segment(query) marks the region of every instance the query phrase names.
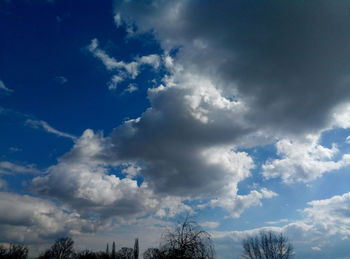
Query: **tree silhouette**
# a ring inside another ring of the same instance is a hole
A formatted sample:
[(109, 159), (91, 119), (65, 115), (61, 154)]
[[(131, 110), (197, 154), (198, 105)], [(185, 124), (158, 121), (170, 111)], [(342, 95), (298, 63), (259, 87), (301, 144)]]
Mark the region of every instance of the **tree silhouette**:
[(85, 250), (75, 254), (74, 259), (98, 259), (102, 258), (102, 253), (101, 255), (97, 253), (87, 250)]
[(288, 259), (293, 258), (294, 254), (293, 247), (286, 237), (281, 233), (277, 234), (277, 233), (271, 231), (267, 232), (262, 231), (259, 235), (247, 237), (242, 243), (244, 251), (243, 250), (242, 258), (249, 259)]
[(111, 258), (114, 259), (116, 259), (116, 248), (115, 243), (113, 240), (112, 247)]
[(138, 259), (139, 257), (139, 245), (138, 238), (135, 239), (135, 240), (133, 252), (134, 254), (134, 259)]
[(51, 246), (51, 248), (45, 251), (45, 253), (39, 256), (38, 259), (66, 259), (73, 258), (74, 256), (74, 252), (73, 248), (74, 242), (71, 238), (67, 237), (57, 239), (55, 243)]
[(188, 215), (183, 222), (177, 226), (173, 232), (170, 232), (165, 235), (164, 240), (165, 242), (161, 248), (161, 254), (167, 258), (180, 258), (185, 259), (189, 258), (193, 259), (198, 258), (205, 259), (214, 258), (214, 246), (210, 234), (200, 228), (196, 222), (190, 220)]
[(9, 259), (27, 259), (28, 257), (28, 249), (26, 246), (20, 245), (11, 244), (9, 248), (7, 249), (2, 246), (0, 246), (0, 258)]
[(163, 258), (161, 252), (158, 248), (148, 248), (143, 254), (143, 258), (146, 259), (161, 259)]
[(133, 254), (133, 249), (131, 248), (126, 247), (122, 247), (117, 253), (117, 258), (120, 259), (133, 259), (134, 253)]

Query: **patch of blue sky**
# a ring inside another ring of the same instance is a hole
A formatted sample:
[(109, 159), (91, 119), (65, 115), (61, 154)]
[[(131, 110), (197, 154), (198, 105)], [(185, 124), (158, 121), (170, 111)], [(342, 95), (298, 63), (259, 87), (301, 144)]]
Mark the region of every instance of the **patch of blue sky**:
[[(274, 144), (270, 144), (264, 146), (256, 147), (245, 149), (239, 149), (238, 152), (245, 152), (253, 159), (255, 166), (251, 171), (251, 176), (238, 183), (239, 194), (248, 194), (251, 190), (257, 186), (261, 186), (261, 184), (264, 180), (261, 172), (261, 168), (263, 164), (267, 161), (271, 159), (278, 159), (279, 157), (276, 152), (277, 152), (276, 148)], [(275, 185), (278, 186), (278, 181)]]
[[(63, 138), (47, 132), (42, 129), (35, 129), (26, 124), (26, 120), (31, 117), (21, 113), (9, 111), (8, 113), (0, 115), (0, 124), (1, 122), (0, 132), (2, 139), (0, 147), (1, 156), (1, 160), (20, 161), (23, 163), (30, 164), (34, 163), (40, 168), (45, 168), (57, 162), (57, 158), (69, 151), (73, 143), (71, 139)], [(17, 152), (11, 152), (11, 146), (20, 150)]]
[(348, 129), (337, 128), (333, 128), (322, 133), (320, 140), (320, 145), (324, 146), (331, 149), (333, 144), (336, 144), (340, 154), (349, 153), (350, 153), (350, 145), (346, 140), (347, 138), (350, 134), (350, 130)]
[[(20, 1), (15, 5), (11, 5), (8, 16), (2, 17), (2, 23), (7, 39), (5, 43), (3, 57), (0, 65), (3, 69), (0, 75), (6, 84), (15, 90), (15, 94), (11, 97), (3, 100), (3, 105), (9, 108), (34, 114), (39, 118), (46, 121), (54, 120), (57, 128), (66, 128), (68, 132), (79, 136), (85, 128), (102, 129), (108, 133), (126, 117), (138, 117), (149, 104), (146, 98), (146, 88), (153, 86), (145, 83), (153, 79), (153, 75), (144, 72), (141, 78), (134, 80), (140, 90), (130, 96), (125, 95), (121, 98), (110, 92), (106, 85), (110, 78), (110, 73), (106, 71), (101, 62), (92, 57), (87, 48), (93, 38), (97, 38), (110, 54), (120, 60), (129, 61), (138, 56), (162, 53), (159, 45), (150, 34), (137, 38), (126, 38), (125, 28), (116, 28), (111, 13), (112, 8), (110, 2), (99, 3), (94, 1), (86, 1), (83, 6), (75, 2), (61, 4), (49, 5), (36, 1)], [(63, 76), (69, 80), (69, 85), (63, 88), (54, 81), (57, 76)], [(59, 24), (55, 18), (57, 16), (61, 17)], [(20, 31), (25, 33), (17, 34), (11, 32)], [(21, 77), (17, 77), (17, 73), (21, 73)], [(133, 106), (127, 106), (131, 101)]]
[(29, 184), (35, 175), (31, 174), (17, 174), (13, 175), (5, 175), (1, 176), (1, 179), (5, 180), (7, 182), (6, 191), (17, 193), (30, 193), (29, 189), (28, 191)]
[[(114, 166), (109, 166), (105, 169), (107, 169), (107, 173), (111, 175), (114, 175), (120, 179), (123, 179), (128, 177), (132, 179), (137, 181), (137, 185), (140, 187), (144, 181), (144, 179), (141, 175), (139, 172), (138, 174), (138, 172), (133, 175), (128, 174), (127, 171), (128, 167), (133, 166), (130, 164), (123, 164), (113, 167)], [(142, 166), (141, 163), (137, 163), (139, 164), (135, 165), (136, 167), (141, 168), (140, 166)]]

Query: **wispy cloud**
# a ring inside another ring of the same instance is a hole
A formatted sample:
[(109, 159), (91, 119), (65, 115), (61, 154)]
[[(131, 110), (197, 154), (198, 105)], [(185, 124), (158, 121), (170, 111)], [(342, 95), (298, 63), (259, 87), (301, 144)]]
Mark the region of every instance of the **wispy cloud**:
[(0, 174), (5, 175), (24, 174), (39, 174), (41, 171), (37, 169), (35, 165), (34, 164), (26, 165), (20, 165), (7, 161), (1, 161), (0, 164)]
[(116, 75), (114, 75), (111, 79), (108, 84), (108, 88), (109, 90), (113, 90), (117, 89), (118, 84), (122, 82), (123, 80), (124, 82), (124, 78), (120, 76)]
[(22, 149), (15, 147), (10, 147), (9, 150), (12, 154), (13, 153), (21, 151)]
[(290, 220), (286, 219), (281, 219), (279, 220), (273, 221), (269, 221), (265, 222), (266, 224), (271, 225), (275, 225), (283, 223), (286, 223)]
[(26, 125), (29, 125), (34, 128), (41, 128), (50, 133), (57, 135), (57, 136), (69, 138), (73, 140), (74, 141), (77, 139), (76, 136), (72, 135), (68, 133), (62, 132), (56, 129), (51, 126), (46, 122), (42, 120), (37, 120), (27, 119), (26, 121)]
[(14, 90), (7, 87), (6, 86), (3, 82), (4, 81), (0, 80), (0, 90), (10, 93), (14, 92)]
[(206, 222), (201, 222), (200, 225), (207, 228), (212, 229), (213, 229), (217, 228), (220, 224), (219, 222), (213, 221), (204, 221)]
[[(119, 61), (114, 58), (110, 56), (103, 50), (99, 47), (99, 43), (97, 39), (93, 39), (88, 47), (88, 50), (105, 65), (106, 69), (110, 71), (115, 71), (118, 73), (113, 76), (108, 84), (109, 90), (115, 90), (118, 84), (122, 82), (126, 79), (135, 79), (139, 75), (140, 71), (140, 67), (146, 65), (153, 67), (154, 69), (158, 69), (160, 65), (161, 60), (159, 56), (155, 54), (139, 57), (136, 58), (132, 61), (128, 63), (123, 61)], [(135, 87), (125, 91), (131, 92), (136, 90)]]
[(138, 87), (134, 84), (129, 84), (127, 88), (124, 89), (123, 93), (130, 93), (134, 92), (138, 90)]
[(68, 82), (68, 79), (66, 77), (62, 76), (56, 76), (55, 79), (56, 82), (62, 85)]

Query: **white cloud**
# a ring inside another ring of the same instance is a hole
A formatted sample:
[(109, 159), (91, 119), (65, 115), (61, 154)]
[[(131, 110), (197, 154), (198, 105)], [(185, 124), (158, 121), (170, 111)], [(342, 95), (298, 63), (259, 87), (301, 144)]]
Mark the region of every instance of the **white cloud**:
[(193, 212), (192, 208), (189, 206), (184, 204), (182, 199), (181, 197), (171, 196), (167, 196), (161, 200), (161, 203), (158, 210), (156, 211), (155, 215), (158, 217), (163, 218), (167, 218), (165, 217), (171, 218), (182, 213), (187, 212)]
[[(166, 217), (173, 217), (182, 212), (190, 208), (182, 203), (182, 199), (178, 197), (162, 196), (155, 196), (152, 191), (148, 186), (147, 181), (138, 186), (135, 177), (141, 169), (136, 164), (128, 163), (120, 163), (125, 169), (117, 169), (118, 163), (110, 163), (107, 154), (107, 145), (106, 141), (101, 134), (96, 134), (91, 130), (86, 130), (82, 136), (77, 140), (72, 150), (59, 159), (59, 163), (48, 168), (45, 175), (36, 177), (32, 181), (31, 190), (38, 194), (59, 199), (67, 205), (78, 210), (84, 214), (95, 213), (101, 217), (106, 219), (112, 217), (128, 217), (161, 211), (159, 216)], [(110, 173), (114, 171), (118, 173), (118, 170), (127, 177), (123, 178)]]
[(121, 26), (122, 24), (122, 22), (121, 17), (119, 13), (117, 13), (116, 15), (115, 13), (114, 19), (115, 25), (116, 23), (117, 28)]
[(111, 79), (108, 84), (108, 88), (109, 90), (113, 90), (117, 89), (117, 85), (125, 80), (126, 79), (122, 77), (117, 75), (114, 75)]
[[(116, 89), (118, 84), (129, 78), (134, 79), (139, 75), (141, 67), (145, 65), (151, 66), (155, 69), (158, 69), (160, 65), (160, 58), (158, 55), (154, 54), (137, 58), (133, 61), (127, 63), (123, 61), (118, 61), (114, 58), (109, 56), (105, 51), (99, 48), (99, 43), (97, 39), (93, 39), (88, 47), (88, 50), (105, 65), (106, 69), (111, 71), (115, 71), (118, 73), (113, 76), (108, 84), (108, 89), (112, 90)], [(118, 17), (118, 15), (115, 16)]]
[(154, 69), (158, 69), (160, 65), (160, 59), (158, 55), (152, 54), (147, 56), (142, 56), (142, 57), (138, 59), (138, 63), (141, 64), (146, 64), (152, 66)]
[(130, 93), (134, 92), (138, 90), (138, 87), (134, 84), (129, 84), (127, 88), (123, 90), (125, 91), (122, 92), (126, 92)]
[[(333, 117), (333, 123), (332, 123), (335, 127), (339, 127), (345, 129), (346, 129), (350, 128), (350, 103), (346, 102), (341, 104), (335, 108), (332, 115)], [(349, 145), (350, 143), (350, 137), (349, 135), (346, 139), (346, 141)]]
[(118, 62), (113, 58), (109, 57), (103, 50), (99, 49), (99, 44), (97, 39), (93, 39), (88, 47), (88, 50), (96, 57), (100, 59), (108, 70), (112, 70), (118, 68), (124, 67), (126, 63), (122, 62)]
[(283, 181), (287, 183), (296, 182), (308, 182), (322, 176), (323, 174), (331, 171), (340, 169), (350, 164), (350, 154), (345, 154), (339, 161), (334, 161), (334, 158), (339, 152), (335, 144), (330, 149), (319, 144), (319, 136), (308, 135), (306, 139), (298, 139), (294, 140), (286, 139), (282, 139), (276, 143), (277, 153), (281, 158), (268, 161), (262, 166), (263, 171), (262, 174), (267, 179), (272, 178), (281, 177)]
[(6, 92), (11, 93), (13, 92), (13, 90), (5, 86), (5, 85), (1, 79), (0, 81), (0, 90), (2, 90)]
[(229, 212), (231, 217), (235, 218), (239, 218), (242, 213), (248, 208), (252, 206), (258, 206), (258, 205), (262, 206), (261, 199), (265, 198), (272, 198), (278, 195), (274, 192), (263, 188), (262, 190), (258, 191), (255, 190), (246, 195), (235, 195), (224, 197), (220, 197), (219, 199), (215, 199), (210, 202), (210, 207), (220, 207), (224, 209)]
[(315, 246), (311, 247), (312, 250), (317, 251), (322, 251), (322, 248), (321, 248), (317, 246)]
[(316, 230), (328, 236), (339, 234), (344, 237), (350, 237), (350, 193), (346, 193), (338, 196), (334, 196), (328, 199), (320, 200), (315, 200), (308, 203), (310, 207), (303, 210), (306, 218), (306, 222), (313, 225)]
[(74, 142), (76, 139), (76, 137), (70, 134), (57, 130), (51, 126), (46, 122), (42, 120), (38, 121), (38, 120), (27, 119), (25, 123), (28, 125), (32, 126), (34, 128), (38, 128), (40, 127), (46, 131), (53, 134), (57, 135), (57, 136), (69, 138), (73, 140)]
[(345, 103), (340, 105), (333, 111), (333, 114), (332, 114), (334, 122), (333, 123), (334, 125), (343, 128), (350, 128), (350, 105), (349, 103)]
[(267, 221), (266, 224), (269, 225), (275, 225), (283, 223), (286, 223), (290, 220), (286, 219), (279, 219), (281, 220), (271, 221)]

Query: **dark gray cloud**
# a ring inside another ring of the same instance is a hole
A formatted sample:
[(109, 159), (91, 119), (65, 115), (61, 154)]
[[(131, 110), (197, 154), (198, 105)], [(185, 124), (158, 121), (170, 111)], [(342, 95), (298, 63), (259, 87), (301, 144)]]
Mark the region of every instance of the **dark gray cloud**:
[(0, 230), (2, 234), (0, 238), (0, 242), (9, 242), (22, 243), (29, 240), (33, 243), (41, 242), (44, 240), (54, 240), (63, 235), (70, 235), (74, 234), (78, 235), (82, 233), (91, 232), (95, 232), (102, 224), (97, 221), (90, 221), (80, 218), (80, 215), (75, 211), (69, 211), (63, 207), (56, 205), (52, 202), (39, 198), (11, 193), (5, 192), (0, 192), (1, 201), (0, 206), (1, 211), (0, 218)]
[(251, 175), (249, 170), (254, 167), (253, 162), (246, 153), (238, 153), (231, 149), (227, 144), (231, 143), (240, 136), (248, 134), (250, 129), (241, 115), (244, 109), (243, 105), (223, 98), (217, 90), (207, 81), (188, 75), (181, 87), (168, 83), (167, 87), (161, 87), (148, 91), (152, 106), (138, 119), (128, 121), (115, 129), (111, 137), (112, 153), (115, 159), (141, 161), (144, 165), (141, 170), (141, 174), (157, 192), (172, 194), (187, 197), (209, 197), (224, 192), (224, 188), (231, 184), (235, 185), (241, 180)]
[(238, 88), (238, 95), (248, 101), (252, 111), (248, 116), (254, 123), (288, 132), (301, 132), (327, 126), (332, 109), (341, 102), (349, 100), (350, 36), (348, 30), (350, 26), (349, 13), (350, 2), (346, 1), (290, 1), (286, 2), (276, 1), (208, 1), (129, 1), (116, 4), (116, 11), (130, 22), (134, 21), (141, 31), (153, 30), (160, 40), (165, 49), (181, 46), (177, 59), (187, 69), (199, 74), (209, 75), (220, 87), (227, 90), (233, 87)]

